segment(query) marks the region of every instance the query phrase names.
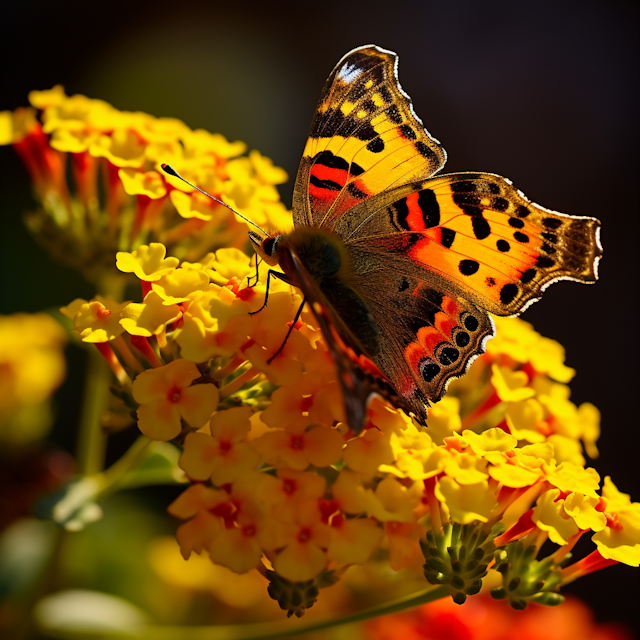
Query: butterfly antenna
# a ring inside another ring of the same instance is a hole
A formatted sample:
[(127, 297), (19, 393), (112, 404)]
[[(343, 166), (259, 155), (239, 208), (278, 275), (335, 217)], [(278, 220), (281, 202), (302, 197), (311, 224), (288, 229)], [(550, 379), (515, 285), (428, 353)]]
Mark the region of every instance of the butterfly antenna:
[(244, 216), (222, 201), (189, 182), (179, 175), (176, 170), (168, 164), (160, 164), (164, 172), (183, 181), (188, 185), (230, 210), (236, 215), (257, 228), (266, 236), (270, 235), (258, 225)]

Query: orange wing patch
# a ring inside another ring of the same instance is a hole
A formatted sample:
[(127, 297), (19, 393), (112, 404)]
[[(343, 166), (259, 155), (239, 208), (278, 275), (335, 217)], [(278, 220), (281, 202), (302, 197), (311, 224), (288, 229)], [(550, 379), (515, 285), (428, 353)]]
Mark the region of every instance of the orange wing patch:
[(497, 315), (514, 315), (540, 297), (543, 290), (548, 284), (561, 279), (571, 279), (589, 283), (597, 280), (597, 265), (602, 252), (599, 240), (599, 221), (592, 218), (571, 216), (551, 211), (531, 202), (506, 179), (492, 174), (460, 173), (434, 178), (416, 185), (419, 190), (403, 197), (371, 216), (359, 231), (358, 242), (369, 243), (370, 247), (408, 256), (415, 264), (436, 274), (462, 295)]

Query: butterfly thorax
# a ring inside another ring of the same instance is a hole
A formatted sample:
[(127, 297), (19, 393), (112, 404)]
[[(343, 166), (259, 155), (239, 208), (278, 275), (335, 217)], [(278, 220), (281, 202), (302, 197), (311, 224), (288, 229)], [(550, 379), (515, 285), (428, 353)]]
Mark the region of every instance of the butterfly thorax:
[[(277, 236), (274, 253), (280, 267), (291, 284), (304, 290), (310, 286), (315, 289), (334, 317), (335, 326), (344, 339), (359, 347), (364, 354), (373, 358), (379, 350), (379, 329), (361, 295), (355, 282), (353, 266), (346, 248), (340, 237), (336, 234), (323, 229), (307, 227), (299, 227), (290, 233)], [(269, 238), (263, 240), (263, 248)], [(307, 284), (300, 281), (307, 278)], [(299, 265), (303, 266), (304, 272), (300, 270)]]

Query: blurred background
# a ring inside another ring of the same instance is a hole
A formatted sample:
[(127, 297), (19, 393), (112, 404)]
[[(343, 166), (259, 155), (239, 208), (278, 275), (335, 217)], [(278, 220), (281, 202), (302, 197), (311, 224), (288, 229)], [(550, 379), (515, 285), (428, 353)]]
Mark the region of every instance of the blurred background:
[[(574, 403), (593, 402), (602, 412), (601, 457), (595, 465), (601, 476), (612, 475), (620, 490), (640, 499), (638, 464), (640, 445), (637, 399), (640, 388), (638, 260), (640, 256), (640, 218), (635, 193), (639, 168), (638, 3), (577, 1), (497, 2), (297, 2), (124, 2), (113, 0), (107, 3), (51, 2), (10, 3), (3, 10), (1, 110), (26, 105), (28, 91), (63, 84), (68, 95), (78, 93), (108, 101), (119, 109), (181, 118), (187, 125), (243, 140), (289, 171), (290, 181), (280, 189), (285, 204), (291, 202), (292, 184), (321, 86), (337, 60), (353, 47), (373, 42), (400, 54), (399, 79), (429, 131), (442, 142), (449, 155), (446, 171), (484, 170), (507, 176), (533, 201), (566, 213), (599, 217), (602, 222), (603, 257), (598, 284), (590, 287), (564, 282), (553, 286), (524, 316), (537, 330), (567, 347), (567, 364), (578, 371), (572, 385)], [(77, 273), (51, 263), (22, 226), (20, 214), (33, 205), (28, 177), (11, 147), (0, 148), (3, 228), (0, 234), (1, 313), (41, 310), (94, 294)], [(587, 600), (601, 620), (621, 620), (634, 625), (640, 594), (636, 572), (618, 565), (580, 580), (565, 590)], [(57, 398), (59, 418), (52, 436), (62, 448), (72, 449), (79, 410), (77, 399), (83, 375), (83, 353), (71, 346), (67, 351), (70, 373)], [(156, 497), (158, 514), (168, 500)]]

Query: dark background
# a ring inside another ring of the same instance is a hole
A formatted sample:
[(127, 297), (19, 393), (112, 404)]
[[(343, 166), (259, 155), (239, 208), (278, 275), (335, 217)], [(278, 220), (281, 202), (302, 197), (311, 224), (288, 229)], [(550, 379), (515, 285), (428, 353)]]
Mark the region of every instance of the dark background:
[[(541, 302), (523, 314), (540, 332), (561, 342), (567, 349), (567, 363), (579, 372), (572, 384), (574, 402), (591, 401), (602, 410), (601, 458), (594, 465), (602, 476), (611, 475), (621, 490), (640, 500), (638, 414), (639, 231), (637, 197), (639, 145), (638, 126), (638, 2), (356, 2), (182, 2), (10, 3), (3, 10), (1, 110), (26, 104), (28, 91), (63, 83), (69, 95), (80, 93), (110, 102), (119, 109), (178, 117), (194, 128), (202, 127), (260, 150), (289, 172), (291, 181), (280, 190), (289, 205), (293, 179), (320, 89), (337, 60), (355, 46), (373, 43), (400, 53), (399, 78), (428, 130), (444, 144), (449, 156), (446, 171), (485, 170), (509, 177), (530, 199), (554, 210), (601, 218), (604, 252), (599, 281), (594, 287), (565, 282), (551, 286)], [(76, 273), (50, 263), (21, 226), (20, 213), (33, 205), (27, 175), (11, 148), (1, 148), (2, 229), (0, 233), (1, 312), (32, 311), (64, 304), (93, 292)], [(601, 620), (623, 620), (634, 626), (640, 597), (638, 574), (628, 567), (617, 566), (582, 579), (564, 591), (587, 599)], [(70, 349), (72, 374), (59, 395), (61, 443), (75, 429), (82, 359)]]

